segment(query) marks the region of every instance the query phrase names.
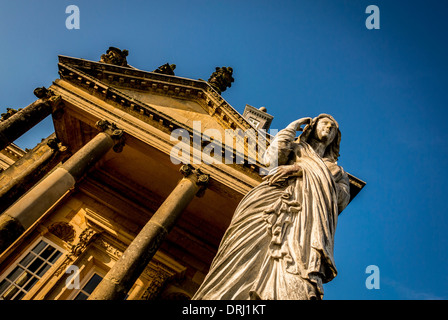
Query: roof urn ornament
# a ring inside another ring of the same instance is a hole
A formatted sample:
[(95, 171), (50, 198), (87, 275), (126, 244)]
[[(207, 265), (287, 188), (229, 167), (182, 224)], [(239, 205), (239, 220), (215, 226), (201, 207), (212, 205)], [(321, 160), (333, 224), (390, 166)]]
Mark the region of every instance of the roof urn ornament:
[(101, 57), (100, 62), (114, 65), (128, 67), (127, 61), (126, 57), (127, 57), (129, 53), (128, 50), (120, 50), (119, 48), (113, 47), (109, 47), (109, 48), (106, 52), (106, 54), (101, 55)]
[(175, 75), (174, 71), (177, 65), (173, 64), (166, 63), (166, 64), (160, 66), (152, 72), (156, 73), (170, 75)]
[(231, 83), (234, 82), (233, 73), (233, 69), (230, 67), (216, 67), (215, 72), (214, 71), (208, 80), (208, 83), (220, 94), (225, 91), (228, 87), (231, 87)]

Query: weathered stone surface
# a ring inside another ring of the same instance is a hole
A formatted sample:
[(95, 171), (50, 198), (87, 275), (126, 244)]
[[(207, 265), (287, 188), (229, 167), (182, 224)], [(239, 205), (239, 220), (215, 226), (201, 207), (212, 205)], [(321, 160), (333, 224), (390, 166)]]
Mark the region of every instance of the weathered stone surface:
[[(210, 270), (203, 283), (195, 295), (193, 299), (263, 299), (276, 300), (321, 299), (323, 295), (322, 283), (330, 281), (337, 275), (333, 256), (334, 236), (338, 215), (349, 202), (350, 196), (348, 176), (337, 163), (341, 135), (336, 121), (329, 115), (322, 114), (314, 119), (303, 118), (293, 122), (286, 128), (280, 131), (267, 150), (264, 159), (267, 165), (277, 163), (262, 183), (247, 194), (240, 203), (236, 210), (231, 223), (223, 238)], [(301, 131), (301, 125), (306, 125), (300, 137), (296, 139), (297, 131)]]
[(25, 231), (22, 225), (18, 220), (6, 215), (0, 215), (0, 253), (2, 252), (10, 245)]

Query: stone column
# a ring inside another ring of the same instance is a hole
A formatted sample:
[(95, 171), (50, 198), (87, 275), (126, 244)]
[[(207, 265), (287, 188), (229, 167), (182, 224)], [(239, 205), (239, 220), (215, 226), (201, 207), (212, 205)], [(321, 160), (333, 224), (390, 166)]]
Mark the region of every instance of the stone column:
[(141, 274), (159, 248), (162, 242), (174, 226), (183, 211), (191, 201), (196, 194), (201, 194), (206, 187), (209, 177), (198, 170), (194, 170), (190, 165), (184, 165), (181, 169), (184, 177), (166, 199), (152, 217), (135, 238), (124, 252), (121, 258), (117, 261), (91, 295), (88, 300), (123, 300), (130, 289)]
[(61, 101), (60, 96), (53, 95), (50, 91), (43, 87), (34, 89), (34, 93), (39, 99), (29, 105), (21, 110), (14, 113), (5, 120), (0, 122), (0, 150), (3, 149), (49, 115), (51, 114), (53, 107), (57, 106)]
[(68, 157), (66, 150), (68, 149), (60, 143), (56, 138), (55, 132), (48, 137), (21, 158), (10, 166), (0, 174), (0, 213), (4, 211), (47, 174), (63, 160)]
[(63, 164), (42, 180), (11, 206), (0, 216), (0, 253), (2, 252), (36, 221), (55, 203), (69, 190), (74, 187), (77, 180), (106, 153), (113, 147), (116, 151), (116, 141), (119, 141), (118, 145), (122, 146), (123, 142), (123, 131), (115, 129), (107, 129), (104, 122), (98, 121), (100, 129), (105, 130), (97, 135)]

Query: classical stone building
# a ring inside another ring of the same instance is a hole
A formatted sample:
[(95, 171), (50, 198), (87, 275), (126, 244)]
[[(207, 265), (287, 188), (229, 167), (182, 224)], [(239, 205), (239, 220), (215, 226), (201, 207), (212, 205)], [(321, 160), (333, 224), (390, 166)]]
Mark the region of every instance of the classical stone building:
[[(257, 157), (250, 159), (249, 140), (263, 141), (255, 152), (261, 153), (271, 137), (254, 128), (254, 122), (245, 118), (222, 98), (221, 93), (233, 80), (231, 68), (217, 68), (209, 81), (187, 79), (173, 75), (175, 66), (167, 64), (151, 72), (139, 70), (126, 64), (127, 51), (112, 48), (97, 62), (63, 56), (59, 57), (59, 77), (48, 89), (39, 88), (34, 91), (38, 100), (0, 123), (2, 171), (0, 175), (0, 299), (58, 300), (79, 299), (190, 299), (201, 284), (236, 207), (244, 195), (261, 181), (263, 168)], [(53, 119), (54, 133), (27, 153), (10, 143), (49, 114)], [(352, 200), (364, 185), (362, 181), (350, 175)], [(231, 144), (222, 145), (228, 129), (250, 134), (235, 137)], [(269, 123), (273, 118), (266, 113), (265, 120)], [(220, 164), (210, 159), (223, 159)]]
[(13, 143), (12, 143), (2, 150), (0, 150), (0, 172), (1, 172), (8, 168), (25, 155), (26, 151), (22, 149)]

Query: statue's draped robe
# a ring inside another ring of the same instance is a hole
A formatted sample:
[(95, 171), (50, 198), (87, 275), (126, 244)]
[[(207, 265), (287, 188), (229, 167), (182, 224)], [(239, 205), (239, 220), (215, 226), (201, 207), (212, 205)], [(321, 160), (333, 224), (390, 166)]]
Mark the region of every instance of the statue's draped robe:
[(349, 183), (347, 175), (339, 165), (320, 158), (307, 142), (294, 142), (296, 131), (287, 128), (280, 131), (276, 137), (277, 143), (272, 143), (265, 156), (265, 161), (270, 163), (278, 153), (278, 165), (297, 163), (303, 171), (303, 175), (291, 177), (282, 183), (270, 185), (266, 180), (250, 191), (241, 201), (224, 236), (206, 277), (193, 299), (229, 300), (238, 299), (269, 299), (273, 300), (320, 299), (323, 295), (322, 282), (327, 282), (333, 279), (337, 274), (333, 254), (334, 236), (339, 212), (349, 203)]

